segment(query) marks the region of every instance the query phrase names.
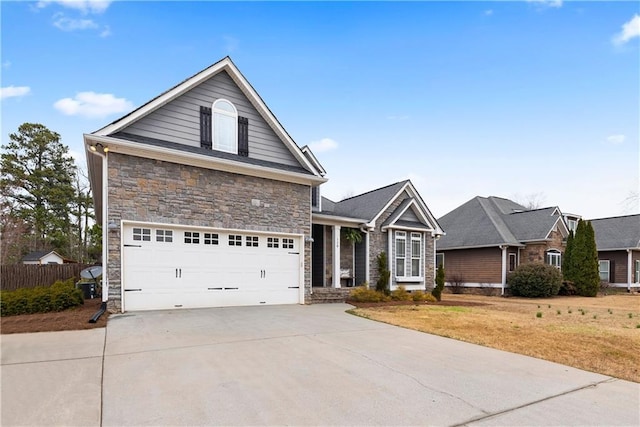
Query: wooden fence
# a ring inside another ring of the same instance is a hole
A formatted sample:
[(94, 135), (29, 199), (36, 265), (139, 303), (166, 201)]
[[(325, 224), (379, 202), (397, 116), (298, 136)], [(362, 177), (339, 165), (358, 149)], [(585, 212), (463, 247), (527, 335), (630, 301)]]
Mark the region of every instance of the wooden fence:
[(93, 264), (84, 264), (77, 263), (73, 264), (61, 264), (27, 265), (22, 264), (10, 265), (4, 265), (0, 266), (0, 290), (14, 290), (22, 288), (33, 288), (39, 286), (50, 286), (58, 280), (66, 280), (73, 277), (75, 282), (80, 279), (80, 272)]

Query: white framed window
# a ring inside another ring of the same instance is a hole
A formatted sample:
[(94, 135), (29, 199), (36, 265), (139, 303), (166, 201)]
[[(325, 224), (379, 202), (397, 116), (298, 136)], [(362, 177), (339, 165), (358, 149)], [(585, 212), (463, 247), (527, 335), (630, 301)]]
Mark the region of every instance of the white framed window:
[(151, 229), (147, 228), (133, 228), (132, 233), (132, 237), (134, 241), (151, 241)]
[(421, 277), (422, 267), (422, 235), (419, 233), (411, 233), (411, 277)]
[(445, 256), (444, 253), (437, 253), (435, 258), (436, 264), (436, 268), (438, 268), (441, 264), (444, 268), (444, 260)]
[(395, 231), (395, 252), (396, 272), (396, 276), (401, 277), (405, 277), (406, 251), (406, 232), (402, 231)]
[(159, 242), (165, 242), (169, 243), (173, 241), (173, 231), (171, 230), (165, 230), (157, 229), (156, 232), (156, 241)]
[(517, 257), (515, 253), (510, 253), (509, 256), (509, 271), (511, 272), (515, 270), (517, 266)]
[(213, 103), (212, 110), (212, 148), (216, 150), (237, 154), (238, 148), (237, 144), (238, 138), (238, 116), (236, 108), (232, 103), (225, 99), (218, 99)]
[(599, 260), (599, 270), (600, 280), (605, 282), (609, 282), (610, 280), (610, 261), (608, 260)]
[(279, 248), (279, 238), (273, 237), (268, 237), (267, 240), (267, 247), (270, 248)]
[(218, 245), (219, 241), (219, 237), (218, 234), (214, 233), (204, 233), (203, 238), (204, 236), (203, 243), (206, 245)]
[(287, 238), (283, 238), (282, 241), (282, 248), (287, 249), (294, 249), (294, 239)]
[(228, 238), (228, 242), (229, 246), (242, 246), (242, 236), (240, 235), (229, 235)]
[(547, 264), (551, 265), (559, 269), (561, 268), (561, 255), (560, 251), (556, 250), (549, 250), (546, 256), (546, 260)]
[(640, 260), (636, 260), (635, 263), (635, 283), (640, 283)]
[(189, 244), (199, 244), (200, 242), (200, 233), (198, 232), (193, 232), (185, 231), (184, 234), (184, 243)]
[(245, 236), (245, 238), (246, 246), (251, 247), (258, 247), (259, 245), (259, 240), (258, 236)]

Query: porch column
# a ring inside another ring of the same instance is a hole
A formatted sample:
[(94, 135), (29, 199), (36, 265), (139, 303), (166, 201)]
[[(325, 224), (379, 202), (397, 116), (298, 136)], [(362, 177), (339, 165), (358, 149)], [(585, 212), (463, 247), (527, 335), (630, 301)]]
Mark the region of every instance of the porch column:
[(334, 225), (332, 229), (333, 230), (333, 234), (332, 238), (334, 247), (332, 253), (332, 265), (333, 269), (332, 278), (332, 283), (334, 288), (341, 288), (340, 279), (340, 245), (341, 247), (340, 236), (341, 226)]
[(369, 288), (371, 286), (370, 281), (370, 250), (369, 248), (370, 234), (367, 230), (367, 232), (365, 232), (365, 281), (369, 284)]
[(502, 251), (502, 261), (501, 282), (501, 295), (504, 295), (504, 290), (506, 285), (507, 265), (507, 250), (508, 246), (499, 246)]
[(632, 255), (633, 253), (631, 249), (627, 249), (628, 258), (627, 267), (627, 281), (628, 289), (629, 293), (631, 291), (632, 281), (632, 269), (633, 265), (632, 260)]

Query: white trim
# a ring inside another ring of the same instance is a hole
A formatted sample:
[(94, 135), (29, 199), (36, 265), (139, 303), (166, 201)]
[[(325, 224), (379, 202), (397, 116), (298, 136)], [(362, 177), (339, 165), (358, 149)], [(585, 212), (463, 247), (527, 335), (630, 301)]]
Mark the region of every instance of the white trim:
[(327, 215), (322, 214), (317, 212), (312, 212), (312, 223), (316, 224), (329, 225), (338, 225), (350, 227), (355, 226), (359, 227), (366, 225), (366, 220), (364, 219), (352, 218), (339, 216)]
[(317, 159), (316, 157), (308, 145), (306, 145), (301, 148), (301, 150), (307, 157), (310, 161), (312, 165), (316, 168), (316, 170), (320, 176), (324, 176), (326, 173), (326, 171)]
[(332, 262), (333, 269), (332, 274), (332, 283), (334, 288), (341, 288), (340, 277), (340, 255), (341, 244), (340, 237), (341, 225), (334, 225), (332, 228), (333, 233), (332, 238), (333, 247), (332, 256), (333, 259)]
[(507, 254), (508, 246), (500, 246), (500, 248), (502, 252), (501, 263), (502, 263), (501, 268), (501, 295), (504, 295), (504, 290), (506, 286), (507, 270)]
[(550, 234), (555, 230), (558, 223), (559, 221), (562, 226), (564, 233), (561, 232), (563, 238), (568, 236), (569, 232), (569, 231), (566, 225), (562, 216), (563, 215), (560, 215), (554, 224), (545, 237), (545, 240), (550, 238)]
[(289, 150), (304, 167), (311, 172), (316, 171), (297, 145), (278, 121), (258, 94), (240, 72), (228, 56), (198, 73), (143, 105), (132, 112), (91, 134), (93, 136), (106, 136), (121, 130), (144, 117), (222, 71), (226, 71), (258, 112), (285, 144)]
[(365, 281), (370, 284), (370, 246), (369, 248), (370, 242), (370, 233), (367, 231), (365, 231)]
[(408, 190), (411, 197), (417, 202), (421, 212), (428, 220), (427, 222), (432, 226), (435, 231), (435, 234), (444, 235), (445, 233), (440, 227), (438, 223), (420, 197), (419, 194), (411, 182), (412, 181), (407, 181), (393, 197), (389, 201), (385, 206), (380, 209), (374, 218), (368, 223), (373, 225), (386, 210), (398, 197), (403, 191)]
[[(238, 113), (236, 107), (232, 102), (224, 98), (219, 98), (212, 103), (211, 120), (211, 133), (212, 149), (217, 151), (226, 152), (234, 154), (238, 154)], [(216, 147), (216, 140), (215, 136), (216, 132), (215, 125), (215, 114), (219, 114), (233, 119), (234, 129), (234, 135), (232, 139), (232, 144), (233, 148), (230, 150), (226, 150)], [(225, 102), (228, 103), (235, 112), (231, 113), (221, 109), (216, 110), (216, 104)]]
[(100, 137), (84, 134), (87, 150), (94, 142), (108, 146), (110, 152), (130, 155), (209, 169), (221, 171), (300, 184), (313, 185), (324, 183), (327, 179), (317, 176), (283, 170), (279, 170), (268, 167), (256, 165), (199, 154), (169, 148), (159, 147), (122, 140), (114, 137)]

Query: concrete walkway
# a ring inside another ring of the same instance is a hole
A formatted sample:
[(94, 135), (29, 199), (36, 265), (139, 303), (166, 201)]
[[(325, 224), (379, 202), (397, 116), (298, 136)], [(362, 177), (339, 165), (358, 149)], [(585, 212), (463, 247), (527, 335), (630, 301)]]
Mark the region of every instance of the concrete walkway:
[[(515, 425), (640, 425), (640, 385), (551, 363), (361, 319), (344, 313), (348, 305), (272, 306), (148, 312), (112, 316), (106, 330), (2, 336), (2, 425), (105, 425)], [(100, 379), (104, 345), (104, 376)]]

